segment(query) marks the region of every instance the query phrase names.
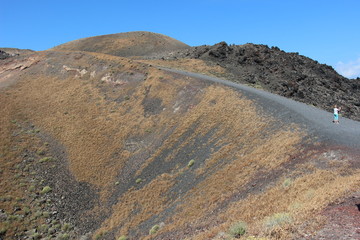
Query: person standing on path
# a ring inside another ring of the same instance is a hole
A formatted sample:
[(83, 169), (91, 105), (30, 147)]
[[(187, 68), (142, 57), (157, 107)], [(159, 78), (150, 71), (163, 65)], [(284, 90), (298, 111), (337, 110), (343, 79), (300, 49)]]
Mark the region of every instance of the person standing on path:
[(332, 121), (336, 124), (339, 124), (339, 112), (341, 109), (341, 107), (338, 108), (336, 104), (334, 107), (334, 120)]

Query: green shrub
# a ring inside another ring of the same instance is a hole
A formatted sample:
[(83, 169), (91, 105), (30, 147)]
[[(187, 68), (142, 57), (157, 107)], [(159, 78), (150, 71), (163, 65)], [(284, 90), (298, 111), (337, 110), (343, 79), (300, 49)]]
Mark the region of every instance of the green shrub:
[(149, 234), (152, 235), (150, 234), (155, 234), (157, 231), (158, 233), (158, 231), (160, 228), (161, 227), (157, 224), (155, 225), (150, 229)]
[(7, 220), (11, 222), (20, 220), (20, 216), (15, 214), (13, 215), (8, 215)]
[(28, 189), (29, 192), (31, 192), (35, 191), (36, 187), (33, 185), (31, 185)]
[(39, 149), (37, 152), (37, 154), (41, 156), (45, 155), (45, 153), (46, 153), (44, 149)]
[(29, 207), (25, 206), (26, 207), (23, 207), (24, 214), (27, 215), (31, 213), (31, 211)]
[(136, 183), (138, 184), (142, 182), (143, 180), (141, 178), (137, 178), (139, 179), (136, 179)]
[(246, 223), (244, 222), (239, 222), (235, 224), (229, 229), (229, 233), (232, 237), (237, 238), (238, 238), (246, 233), (247, 227)]
[(193, 159), (189, 161), (188, 166), (189, 167), (193, 166), (195, 164), (195, 160)]
[(35, 232), (36, 233), (34, 233), (31, 235), (31, 239), (38, 240), (36, 239), (41, 239), (41, 235), (40, 234)]
[(41, 158), (39, 161), (39, 163), (42, 163), (51, 161), (54, 159), (51, 157), (43, 157), (45, 158)]
[(71, 229), (71, 225), (69, 223), (65, 223), (62, 227), (62, 230), (65, 232), (69, 231)]
[(70, 239), (70, 235), (66, 233), (59, 235), (58, 238), (60, 240), (66, 240)]
[(285, 189), (286, 188), (288, 187), (292, 184), (292, 180), (290, 178), (286, 178), (288, 179), (285, 179), (282, 185)]
[(46, 218), (49, 218), (50, 217), (50, 213), (46, 211), (44, 212), (42, 212), (42, 216)]
[(277, 213), (271, 216), (266, 218), (265, 221), (265, 227), (269, 229), (272, 229), (276, 227), (280, 227), (286, 224), (288, 224), (292, 222), (292, 218), (290, 214), (285, 212), (281, 212), (283, 213)]
[(52, 227), (51, 226), (48, 230), (48, 234), (52, 234), (56, 233), (56, 229)]
[(38, 231), (42, 232), (43, 233), (47, 233), (49, 229), (49, 226), (45, 224), (42, 224), (42, 225), (38, 227)]
[(107, 232), (102, 232), (98, 233), (95, 237), (95, 240), (99, 240), (103, 238), (106, 233)]
[(124, 236), (121, 236), (117, 239), (120, 240), (127, 240), (127, 237), (123, 235)]
[(39, 193), (44, 194), (48, 193), (52, 191), (52, 188), (49, 186), (45, 186), (41, 191), (41, 192)]
[(3, 227), (4, 228), (0, 228), (0, 236), (5, 235), (7, 231), (7, 228)]

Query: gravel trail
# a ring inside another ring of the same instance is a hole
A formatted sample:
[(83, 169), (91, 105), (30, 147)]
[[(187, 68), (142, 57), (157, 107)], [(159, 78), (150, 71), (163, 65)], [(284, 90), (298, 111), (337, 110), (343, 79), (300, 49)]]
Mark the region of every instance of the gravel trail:
[(341, 117), (340, 118), (340, 124), (335, 124), (332, 122), (333, 114), (324, 110), (277, 95), (258, 89), (253, 88), (245, 85), (236, 83), (221, 79), (200, 74), (160, 67), (163, 70), (179, 74), (190, 77), (225, 85), (235, 89), (239, 91), (247, 97), (255, 101), (267, 112), (285, 122), (289, 123), (296, 123), (307, 129), (310, 133), (321, 141), (326, 143), (345, 146), (356, 149), (360, 149), (360, 122)]

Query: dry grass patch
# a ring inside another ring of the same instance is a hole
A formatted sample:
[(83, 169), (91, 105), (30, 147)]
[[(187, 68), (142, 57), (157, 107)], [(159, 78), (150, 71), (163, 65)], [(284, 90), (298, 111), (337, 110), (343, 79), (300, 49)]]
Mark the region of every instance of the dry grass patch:
[(164, 174), (159, 176), (151, 182), (138, 190), (134, 188), (131, 189), (119, 199), (119, 202), (113, 206), (112, 215), (103, 223), (101, 229), (98, 231), (108, 231), (118, 229), (118, 235), (127, 235), (130, 230), (137, 229), (141, 223), (162, 212), (167, 201), (168, 200), (165, 194), (173, 184), (174, 177), (168, 174)]
[[(233, 203), (225, 213), (220, 216), (223, 218), (228, 217), (227, 222), (232, 222), (237, 220), (237, 216), (241, 216), (242, 220), (247, 221), (252, 228), (250, 231), (254, 234), (261, 234), (271, 236), (276, 233), (278, 239), (289, 239), (293, 233), (310, 232), (315, 230), (321, 220), (316, 218), (316, 214), (333, 202), (350, 192), (355, 190), (359, 183), (360, 179), (359, 171), (351, 172), (349, 175), (343, 176), (337, 172), (325, 170), (316, 170), (315, 172), (304, 175), (294, 180), (290, 187), (284, 189), (282, 185), (282, 180), (275, 186), (264, 191), (264, 193), (252, 195), (241, 201)], [(307, 229), (298, 228), (303, 222), (309, 221), (314, 225), (307, 225)]]
[(225, 69), (218, 65), (212, 64), (199, 59), (178, 59), (176, 60), (138, 60), (139, 62), (143, 62), (149, 64), (165, 67), (187, 71), (204, 74), (212, 76), (220, 76), (226, 73)]

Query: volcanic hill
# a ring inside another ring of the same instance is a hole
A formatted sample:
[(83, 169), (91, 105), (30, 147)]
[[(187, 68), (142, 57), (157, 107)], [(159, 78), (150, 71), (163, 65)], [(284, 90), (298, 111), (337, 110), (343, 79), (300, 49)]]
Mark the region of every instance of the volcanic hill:
[(82, 51), (102, 53), (122, 57), (143, 56), (147, 56), (159, 53), (165, 51), (172, 51), (186, 49), (190, 47), (184, 43), (164, 35), (150, 32), (139, 31), (137, 32), (132, 32), (113, 34), (91, 37), (72, 41), (55, 47), (51, 50), (70, 51)]
[[(260, 100), (234, 88), (209, 81), (205, 77), (167, 70), (158, 65), (223, 76), (247, 76), (265, 68), (268, 63), (251, 63), (245, 75), (245, 65), (226, 67), (233, 53), (216, 56), (210, 54), (210, 49), (233, 49), (235, 53), (241, 48), (221, 43), (196, 56), (191, 54), (206, 47), (193, 48), (163, 35), (143, 32), (136, 32), (95, 37), (71, 42), (46, 51), (9, 56), (0, 61), (0, 142), (0, 239), (145, 239), (168, 240), (187, 239), (201, 240), (216, 239), (355, 239), (359, 237), (360, 172), (359, 151), (350, 144), (336, 142), (332, 139), (320, 138), (311, 129), (312, 122), (301, 124), (291, 119), (292, 109), (278, 107), (275, 115), (267, 108), (278, 103)], [(359, 127), (359, 122), (347, 120), (339, 125), (332, 124), (330, 118), (327, 126), (342, 128), (347, 122)], [(274, 62), (280, 72), (291, 63)], [(259, 49), (259, 56), (263, 56), (262, 46), (245, 45)], [(303, 105), (320, 114), (325, 114), (313, 107)], [(280, 53), (276, 48), (271, 54)]]

